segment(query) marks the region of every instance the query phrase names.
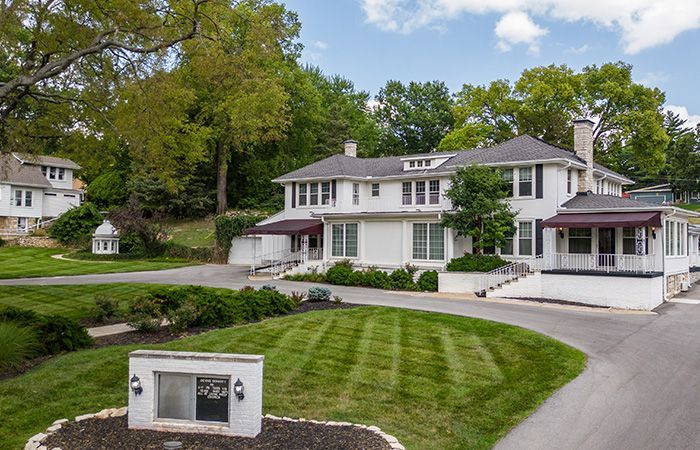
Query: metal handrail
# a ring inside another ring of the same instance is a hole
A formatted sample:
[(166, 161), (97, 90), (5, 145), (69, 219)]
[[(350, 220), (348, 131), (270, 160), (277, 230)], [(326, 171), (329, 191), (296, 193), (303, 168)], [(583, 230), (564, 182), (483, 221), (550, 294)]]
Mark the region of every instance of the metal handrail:
[(516, 261), (483, 274), (479, 280), (479, 289), (475, 294), (484, 296), (487, 291), (495, 288), (533, 272), (542, 270), (543, 266), (543, 259), (542, 255), (537, 255), (522, 261)]

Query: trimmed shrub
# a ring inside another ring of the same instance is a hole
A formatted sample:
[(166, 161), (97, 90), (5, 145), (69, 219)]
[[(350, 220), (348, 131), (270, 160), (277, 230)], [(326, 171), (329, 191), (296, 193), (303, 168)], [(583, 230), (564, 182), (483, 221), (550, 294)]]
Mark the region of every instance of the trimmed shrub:
[(385, 272), (374, 267), (371, 267), (361, 273), (361, 285), (381, 289), (392, 289), (392, 283), (389, 275)]
[(438, 288), (438, 272), (433, 270), (429, 271), (426, 271), (421, 274), (418, 279), (417, 284), (419, 290), (422, 291), (437, 292)]
[(95, 305), (92, 310), (92, 317), (99, 322), (103, 322), (107, 319), (114, 318), (117, 314), (119, 306), (119, 302), (112, 297), (102, 294), (95, 294)]
[(40, 343), (44, 350), (44, 354), (56, 354), (65, 351), (74, 351), (89, 346), (93, 343), (93, 339), (89, 335), (87, 329), (76, 321), (62, 316), (43, 316), (35, 328), (37, 332)]
[(185, 330), (195, 323), (199, 315), (199, 311), (195, 305), (191, 303), (183, 303), (181, 306), (167, 314), (167, 318), (170, 324), (170, 327), (173, 331), (180, 332)]
[(96, 227), (103, 222), (103, 218), (98, 208), (93, 203), (84, 203), (83, 205), (72, 208), (57, 218), (53, 223), (49, 229), (49, 236), (64, 244), (75, 244), (89, 240)]
[(344, 285), (349, 286), (354, 285), (357, 278), (354, 276), (354, 272), (352, 268), (349, 264), (338, 263), (327, 270), (325, 276), (326, 279), (329, 283), (337, 285)]
[(35, 332), (30, 328), (12, 322), (4, 321), (0, 321), (0, 372), (11, 370), (18, 369), (24, 361), (34, 356), (38, 353), (39, 347), (37, 336)]
[(416, 286), (413, 280), (413, 276), (405, 269), (395, 269), (389, 276), (391, 283), (392, 289), (403, 290), (415, 290)]
[(40, 318), (40, 315), (31, 310), (8, 306), (0, 308), (0, 322), (6, 321), (13, 322), (26, 326), (31, 326), (38, 322)]
[(216, 217), (214, 221), (215, 225), (215, 235), (217, 247), (221, 249), (223, 254), (227, 256), (232, 244), (232, 239), (242, 235), (243, 230), (255, 226), (255, 224), (265, 219), (267, 216), (241, 214), (235, 216), (221, 215)]
[(286, 275), (282, 278), (289, 281), (298, 281), (307, 282), (322, 283), (327, 281), (325, 275), (318, 273), (311, 272), (307, 273), (298, 274), (290, 275)]
[(447, 271), (476, 272), (488, 272), (508, 264), (510, 263), (497, 255), (486, 255), (466, 254), (463, 256), (458, 258), (454, 258), (449, 261), (446, 267)]
[(308, 290), (308, 301), (313, 302), (327, 301), (330, 300), (331, 294), (331, 290), (327, 288), (323, 287), (313, 287)]

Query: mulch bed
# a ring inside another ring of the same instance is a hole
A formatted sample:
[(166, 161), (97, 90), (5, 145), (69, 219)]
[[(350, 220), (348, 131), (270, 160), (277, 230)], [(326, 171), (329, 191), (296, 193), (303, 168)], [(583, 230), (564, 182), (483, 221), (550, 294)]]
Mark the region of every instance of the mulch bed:
[(302, 422), (294, 422), (263, 418), (261, 434), (254, 438), (233, 437), (214, 435), (154, 431), (146, 430), (129, 430), (127, 426), (127, 416), (113, 418), (84, 420), (80, 422), (71, 422), (64, 424), (62, 428), (47, 438), (43, 443), (49, 449), (57, 447), (74, 450), (119, 449), (162, 449), (165, 441), (177, 441), (182, 442), (184, 450), (247, 449), (296, 449), (319, 450), (333, 449), (340, 450), (371, 449), (384, 450), (392, 448), (387, 442), (376, 434), (368, 430), (352, 426), (333, 426)]

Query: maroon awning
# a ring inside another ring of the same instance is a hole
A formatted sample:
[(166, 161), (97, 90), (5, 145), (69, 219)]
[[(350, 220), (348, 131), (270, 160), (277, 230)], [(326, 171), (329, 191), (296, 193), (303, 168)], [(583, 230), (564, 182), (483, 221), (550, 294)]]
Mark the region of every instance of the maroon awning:
[(321, 220), (317, 219), (288, 219), (244, 229), (243, 234), (250, 235), (310, 235), (323, 234), (323, 224)]
[(644, 212), (622, 212), (600, 213), (574, 213), (558, 214), (552, 217), (542, 221), (541, 226), (552, 228), (602, 228), (625, 227), (661, 227), (661, 213), (657, 211)]

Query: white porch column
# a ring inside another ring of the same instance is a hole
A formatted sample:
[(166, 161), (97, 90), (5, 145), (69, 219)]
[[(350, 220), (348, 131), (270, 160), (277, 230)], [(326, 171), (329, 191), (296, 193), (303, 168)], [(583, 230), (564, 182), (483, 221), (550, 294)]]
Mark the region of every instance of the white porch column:
[(446, 251), (446, 258), (445, 262), (449, 262), (454, 257), (455, 235), (454, 230), (450, 228), (446, 228), (446, 238), (445, 240), (447, 248)]

